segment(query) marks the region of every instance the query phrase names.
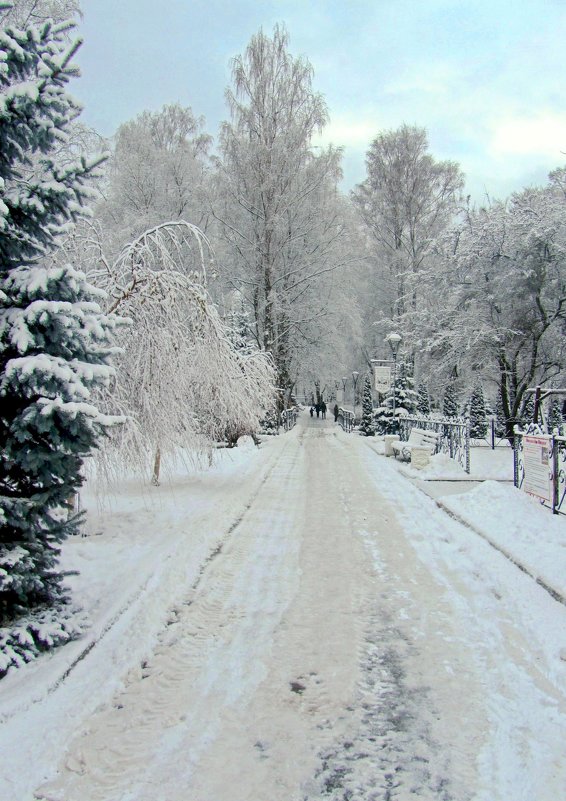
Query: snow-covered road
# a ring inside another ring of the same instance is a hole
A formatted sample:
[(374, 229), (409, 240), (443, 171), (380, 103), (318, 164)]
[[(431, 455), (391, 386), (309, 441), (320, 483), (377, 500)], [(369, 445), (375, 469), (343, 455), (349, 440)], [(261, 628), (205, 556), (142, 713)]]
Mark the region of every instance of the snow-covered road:
[(294, 431), (268, 444), (253, 475), (243, 476), (240, 504), (236, 512), (237, 476), (231, 489), (225, 487), (226, 510), (212, 507), (202, 511), (201, 527), (222, 524), (223, 533), (195, 582), (176, 588), (176, 602), (150, 651), (117, 687), (110, 682), (104, 703), (76, 723), (52, 778), (35, 787), (34, 798), (52, 801), (291, 801), (337, 800), (548, 801), (566, 797), (566, 664), (557, 656), (566, 631), (566, 610), (477, 535), (451, 519), (372, 449), (371, 441), (343, 434), (332, 422), (302, 417)]

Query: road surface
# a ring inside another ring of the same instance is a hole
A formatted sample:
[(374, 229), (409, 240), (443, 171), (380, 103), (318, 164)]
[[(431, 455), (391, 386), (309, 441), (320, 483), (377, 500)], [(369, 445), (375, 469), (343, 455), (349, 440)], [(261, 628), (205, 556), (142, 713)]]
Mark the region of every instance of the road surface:
[[(549, 644), (534, 640), (538, 619), (553, 602), (512, 564), (438, 509), (371, 448), (371, 441), (341, 432), (332, 421), (301, 416), (298, 426), (270, 449), (256, 480), (194, 588), (183, 588), (154, 649), (125, 679), (122, 689), (83, 722), (60, 757), (56, 775), (36, 788), (34, 798), (50, 801), (361, 801), (541, 801), (566, 797), (564, 676), (553, 676), (544, 653)], [(536, 591), (536, 606), (520, 599)]]

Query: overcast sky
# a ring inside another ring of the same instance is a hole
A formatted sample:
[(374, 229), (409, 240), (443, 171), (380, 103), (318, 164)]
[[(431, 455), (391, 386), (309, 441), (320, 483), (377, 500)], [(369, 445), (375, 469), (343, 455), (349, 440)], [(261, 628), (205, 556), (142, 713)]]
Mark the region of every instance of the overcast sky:
[(82, 0), (84, 45), (77, 58), (83, 73), (71, 89), (86, 107), (82, 120), (106, 136), (145, 109), (157, 110), (167, 103), (179, 102), (205, 118), (207, 132), (216, 137), (219, 122), (228, 116), (223, 93), (230, 80), (230, 59), (242, 51), (261, 26), (270, 35), (275, 23), (283, 21), (289, 32), (291, 54), (306, 56), (314, 67), (314, 88), (325, 96), (331, 119), (323, 139), (344, 147), (344, 190), (365, 178), (365, 156), (369, 143), (381, 130), (396, 128), (405, 123), (426, 127), (433, 157), (458, 161), (467, 176), (467, 191), (477, 203), (488, 196), (501, 198), (528, 185), (544, 183), (548, 171), (566, 162), (566, 0), (233, 0)]

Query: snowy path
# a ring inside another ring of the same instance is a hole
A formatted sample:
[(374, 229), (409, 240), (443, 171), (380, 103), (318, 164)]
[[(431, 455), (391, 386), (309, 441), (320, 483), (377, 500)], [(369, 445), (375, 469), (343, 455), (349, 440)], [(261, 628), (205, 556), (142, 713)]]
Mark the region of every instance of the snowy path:
[(60, 759), (57, 777), (36, 789), (34, 798), (55, 801), (288, 801), (340, 800), (541, 801), (565, 797), (566, 667), (555, 654), (566, 623), (566, 611), (485, 542), (445, 515), (360, 438), (343, 435), (331, 422), (302, 418), (294, 431), (274, 444), (254, 492), (232, 521), (193, 589), (183, 588), (153, 651), (100, 710), (86, 718)]

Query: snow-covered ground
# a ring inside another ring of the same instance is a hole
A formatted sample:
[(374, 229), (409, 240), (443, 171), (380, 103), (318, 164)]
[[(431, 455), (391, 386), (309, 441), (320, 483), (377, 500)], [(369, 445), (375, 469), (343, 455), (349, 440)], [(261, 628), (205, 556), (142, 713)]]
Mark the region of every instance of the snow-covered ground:
[(126, 480), (99, 506), (94, 494), (82, 493), (90, 517), (84, 536), (64, 544), (64, 567), (81, 572), (69, 580), (90, 621), (85, 637), (8, 675), (0, 684), (0, 798), (12, 801), (97, 801), (297, 801), (304, 799), (417, 799), (450, 801), (548, 801), (566, 797), (566, 607), (535, 580), (565, 596), (566, 522), (513, 488), (511, 451), (482, 449), (463, 493), (441, 495), (442, 479), (463, 478), (437, 459), (420, 474), (379, 454), (380, 442), (344, 433), (332, 423), (303, 415), (294, 431), (252, 447), (220, 452), (212, 469), (180, 472), (157, 489)]

